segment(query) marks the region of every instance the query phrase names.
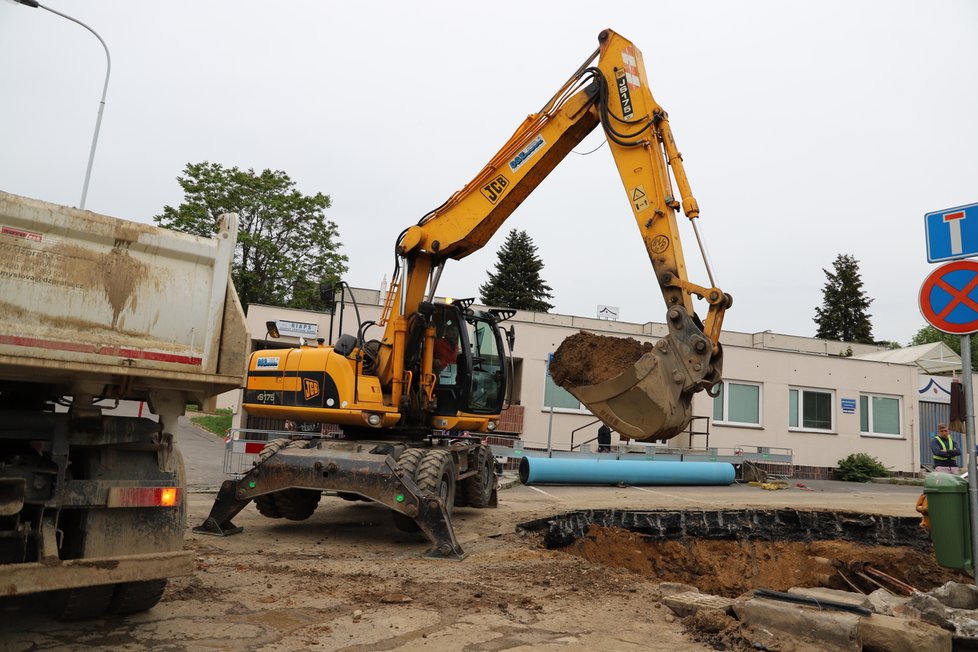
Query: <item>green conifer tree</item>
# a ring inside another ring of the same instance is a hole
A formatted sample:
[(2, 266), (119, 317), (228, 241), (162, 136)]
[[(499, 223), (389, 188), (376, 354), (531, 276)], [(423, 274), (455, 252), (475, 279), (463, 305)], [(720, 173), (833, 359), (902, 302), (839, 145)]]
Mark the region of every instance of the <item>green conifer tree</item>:
[(859, 271), (858, 261), (852, 256), (847, 254), (839, 254), (833, 263), (833, 271), (823, 269), (827, 279), (823, 289), (823, 304), (815, 309), (816, 313), (814, 320), (819, 326), (815, 337), (848, 342), (873, 343), (872, 326), (867, 309), (874, 299), (868, 298), (862, 288), (863, 284)]
[(537, 248), (525, 231), (518, 231), (514, 229), (509, 234), (497, 254), (498, 258), (495, 267), (495, 273), (488, 272), (488, 281), (479, 287), (480, 300), (484, 305), (542, 312), (550, 311), (554, 306), (546, 300), (552, 298), (551, 287), (544, 282), (540, 275), (544, 265), (537, 255)]

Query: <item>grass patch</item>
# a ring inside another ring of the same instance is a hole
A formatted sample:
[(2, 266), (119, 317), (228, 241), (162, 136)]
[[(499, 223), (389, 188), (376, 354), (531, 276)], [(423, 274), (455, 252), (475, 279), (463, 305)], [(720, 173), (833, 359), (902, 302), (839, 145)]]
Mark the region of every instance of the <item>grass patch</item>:
[(223, 438), (231, 427), (233, 414), (231, 408), (220, 408), (215, 414), (209, 415), (192, 416), (190, 419), (192, 423)]

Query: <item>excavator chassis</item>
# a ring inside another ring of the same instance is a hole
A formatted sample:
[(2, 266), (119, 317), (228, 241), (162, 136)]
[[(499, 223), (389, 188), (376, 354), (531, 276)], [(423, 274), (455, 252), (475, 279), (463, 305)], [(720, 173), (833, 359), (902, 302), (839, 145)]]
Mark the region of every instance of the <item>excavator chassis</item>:
[[(397, 444), (387, 441), (355, 441), (324, 439), (292, 441), (259, 463), (247, 474), (236, 480), (227, 480), (222, 484), (209, 515), (201, 525), (193, 528), (193, 533), (222, 536), (239, 533), (244, 529), (234, 525), (232, 519), (257, 497), (283, 490), (297, 488), (355, 494), (381, 504), (414, 520), (421, 532), (433, 543), (424, 556), (433, 559), (463, 560), (466, 555), (455, 536), (448, 505), (439, 497), (421, 490), (409, 473), (397, 469), (395, 454), (401, 454)], [(444, 447), (456, 456), (465, 454), (478, 444)], [(497, 498), (494, 487), (490, 506), (496, 506)]]

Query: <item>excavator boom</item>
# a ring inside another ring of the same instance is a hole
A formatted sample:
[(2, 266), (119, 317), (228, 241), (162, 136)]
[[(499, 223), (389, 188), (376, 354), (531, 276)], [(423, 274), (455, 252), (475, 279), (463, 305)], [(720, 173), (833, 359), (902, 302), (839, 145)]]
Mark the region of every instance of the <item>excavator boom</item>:
[[(529, 115), (507, 142), (472, 181), (400, 235), (395, 251), (401, 263), (392, 286), (395, 294), (380, 355), (380, 384), (397, 386), (404, 370), (397, 342), (407, 330), (406, 317), (433, 298), (446, 259), (460, 259), (482, 248), (526, 197), (595, 128), (601, 124), (615, 160), (633, 214), (667, 308), (670, 332), (660, 353), (627, 371), (614, 384), (601, 387), (564, 385), (585, 405), (622, 433), (636, 439), (663, 439), (676, 435), (689, 422), (691, 395), (720, 381), (721, 355), (719, 339), (723, 315), (733, 300), (713, 285), (711, 262), (705, 259), (711, 286), (702, 286), (689, 281), (675, 212), (681, 208), (692, 222), (699, 217), (699, 207), (691, 191), (666, 113), (651, 94), (641, 52), (630, 41), (608, 29), (599, 34), (599, 47), (539, 112)], [(692, 296), (705, 300), (709, 306), (704, 324), (695, 314)], [(395, 388), (395, 400), (402, 395)]]

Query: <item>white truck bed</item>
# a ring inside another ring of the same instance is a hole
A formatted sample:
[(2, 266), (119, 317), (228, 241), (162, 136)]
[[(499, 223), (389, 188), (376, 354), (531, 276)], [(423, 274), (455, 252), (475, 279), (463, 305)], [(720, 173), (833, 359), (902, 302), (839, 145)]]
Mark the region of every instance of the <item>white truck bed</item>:
[(117, 388), (115, 393), (133, 397), (153, 389), (178, 389), (204, 398), (242, 385), (249, 344), (243, 313), (229, 277), (237, 231), (237, 216), (225, 215), (216, 238), (205, 238), (0, 192), (0, 380), (33, 380), (66, 384), (66, 388), (104, 384)]

